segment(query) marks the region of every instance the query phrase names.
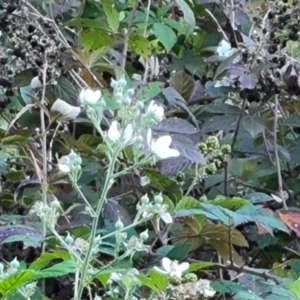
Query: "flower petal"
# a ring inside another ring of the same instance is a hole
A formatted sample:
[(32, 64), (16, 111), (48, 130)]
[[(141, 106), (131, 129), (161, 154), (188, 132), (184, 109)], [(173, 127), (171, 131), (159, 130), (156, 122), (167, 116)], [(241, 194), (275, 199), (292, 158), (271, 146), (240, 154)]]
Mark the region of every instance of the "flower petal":
[(81, 110), (80, 107), (73, 106), (62, 100), (58, 98), (53, 104), (50, 110), (52, 111), (50, 112), (56, 112), (58, 113), (66, 119), (75, 119), (79, 114)]
[(177, 268), (183, 273), (184, 272), (189, 269), (190, 264), (188, 262), (184, 262), (180, 264), (179, 264)]
[(109, 128), (107, 133), (108, 135), (108, 137), (111, 141), (116, 142), (120, 139), (121, 135), (121, 130), (119, 129), (119, 125), (120, 126), (118, 122), (114, 120), (111, 124)]
[(110, 274), (110, 279), (116, 282), (119, 281), (123, 280), (122, 279), (122, 275), (121, 273), (113, 272)]
[(165, 222), (163, 223), (170, 224), (174, 221), (173, 220), (170, 214), (170, 213), (166, 212), (167, 213), (163, 213), (161, 216), (161, 219)]
[(160, 137), (156, 140), (152, 140), (151, 143), (151, 150), (155, 155), (161, 159), (165, 159), (171, 157), (178, 157), (180, 154), (178, 150), (169, 148), (170, 144), (171, 144), (172, 140), (171, 136), (165, 135), (167, 136), (162, 136)]
[(69, 173), (70, 171), (70, 167), (66, 164), (64, 164), (58, 163), (58, 167), (61, 172), (64, 173)]
[(171, 270), (171, 266), (172, 262), (169, 258), (165, 257), (162, 259), (162, 267), (163, 267), (165, 271), (170, 272)]
[(152, 135), (152, 131), (150, 128), (147, 132), (147, 143), (150, 147), (151, 145)]
[(124, 143), (128, 143), (131, 139), (133, 135), (133, 128), (132, 124), (128, 124), (125, 129), (124, 132)]

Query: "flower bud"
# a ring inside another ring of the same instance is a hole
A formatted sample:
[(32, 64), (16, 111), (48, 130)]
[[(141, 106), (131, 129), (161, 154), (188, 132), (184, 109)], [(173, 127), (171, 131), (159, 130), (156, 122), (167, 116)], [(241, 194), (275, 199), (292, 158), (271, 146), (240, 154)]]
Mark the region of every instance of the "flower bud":
[(19, 268), (20, 264), (18, 260), (17, 261), (17, 257), (15, 257), (13, 261), (10, 262), (10, 267), (18, 269), (16, 268)]
[(120, 78), (118, 81), (119, 86), (121, 87), (125, 87), (127, 84), (126, 80), (124, 78)]
[(130, 96), (133, 96), (135, 92), (135, 90), (133, 87), (132, 89), (128, 89), (127, 93), (129, 97)]
[(142, 196), (141, 199), (141, 203), (144, 204), (150, 203), (148, 202), (150, 201), (147, 194), (146, 194)]
[(140, 233), (140, 237), (142, 241), (144, 241), (148, 239), (149, 237), (148, 230), (147, 228), (144, 232)]
[(123, 104), (126, 105), (130, 105), (131, 103), (131, 98), (129, 97), (124, 97), (122, 101)]
[(124, 224), (123, 223), (120, 219), (119, 217), (118, 220), (115, 224), (116, 229), (118, 230), (122, 230), (124, 228)]
[(58, 209), (60, 207), (60, 203), (56, 198), (55, 200), (51, 202), (50, 206), (53, 208)]
[(74, 243), (74, 240), (69, 233), (68, 234), (65, 239), (66, 243), (70, 245)]
[(161, 193), (159, 194), (154, 197), (154, 201), (158, 204), (162, 204), (163, 202), (163, 198)]
[(143, 102), (142, 101), (138, 101), (140, 102), (136, 102), (138, 103), (136, 104), (138, 109), (140, 110), (144, 109), (144, 105), (145, 106)]

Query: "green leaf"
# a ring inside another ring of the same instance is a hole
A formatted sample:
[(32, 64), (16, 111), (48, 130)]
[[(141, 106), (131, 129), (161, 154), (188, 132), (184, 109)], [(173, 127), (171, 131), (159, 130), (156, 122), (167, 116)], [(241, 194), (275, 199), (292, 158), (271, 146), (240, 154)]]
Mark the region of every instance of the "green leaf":
[(162, 274), (157, 271), (153, 270), (151, 270), (150, 273), (150, 277), (153, 283), (157, 288), (158, 291), (162, 291), (167, 287), (168, 283), (168, 277), (166, 275)]
[(174, 249), (175, 246), (171, 245), (165, 245), (161, 247), (156, 250), (156, 253), (163, 256), (167, 256), (168, 253), (173, 249)]
[(136, 275), (136, 277), (140, 280), (142, 284), (148, 287), (154, 291), (157, 292), (159, 292), (159, 290), (151, 279), (144, 275)]
[(181, 10), (182, 10), (184, 17), (185, 22), (189, 25), (190, 31), (193, 32), (195, 28), (196, 24), (196, 22), (194, 14), (192, 10), (188, 4), (187, 4), (185, 0), (176, 0), (177, 3)]
[(300, 42), (298, 41), (294, 41), (291, 40), (287, 41), (287, 43), (286, 47), (288, 54), (292, 56), (294, 58), (296, 58), (300, 56)]
[(178, 185), (176, 181), (170, 178), (161, 176), (157, 171), (149, 169), (144, 169), (145, 175), (149, 177), (151, 181), (152, 186), (153, 185), (163, 192), (166, 191), (169, 193), (171, 193), (179, 190)]
[(176, 246), (171, 250), (167, 253), (167, 257), (173, 260), (183, 261), (183, 260), (187, 258), (188, 255), (192, 248), (192, 245), (188, 243), (187, 244), (183, 244)]
[(11, 136), (6, 137), (2, 139), (1, 140), (1, 144), (4, 145), (22, 144), (24, 144), (28, 143), (28, 137), (17, 135), (13, 135)]
[(192, 272), (197, 271), (201, 269), (207, 268), (208, 267), (213, 266), (213, 263), (209, 262), (203, 262), (199, 263), (194, 263), (190, 265), (188, 272)]
[(291, 291), (298, 297), (300, 297), (300, 276), (294, 283), (287, 285), (290, 291)]
[(106, 26), (102, 25), (104, 24), (100, 22), (99, 21), (90, 19), (75, 19), (67, 22), (66, 25), (70, 27), (80, 27), (92, 29), (98, 29), (103, 30), (107, 29)]
[(78, 266), (77, 266), (76, 262), (72, 261), (73, 260), (69, 260), (56, 264), (49, 268), (41, 270), (37, 274), (35, 278), (35, 280), (44, 278), (57, 277), (63, 276), (69, 274), (69, 273), (73, 273), (76, 271)]
[(103, 7), (104, 12), (107, 18), (107, 21), (111, 30), (115, 32), (118, 30), (119, 26), (119, 15), (117, 11), (114, 6), (115, 5), (115, 1), (109, 0), (101, 0), (101, 3)]
[(180, 93), (183, 98), (187, 101), (189, 100), (194, 90), (195, 86), (195, 81), (192, 76), (188, 75), (184, 70), (178, 72), (173, 76), (172, 77), (170, 81), (170, 86), (174, 88), (178, 93)]
[(254, 193), (250, 193), (244, 196), (244, 200), (245, 199), (249, 201), (253, 204), (262, 203), (273, 200), (273, 198), (269, 195), (264, 193), (258, 192), (252, 192)]
[(129, 45), (128, 46), (130, 50), (134, 52), (138, 55), (140, 55), (143, 57), (147, 57), (151, 55), (151, 49), (149, 45), (149, 42), (144, 36), (136, 34), (131, 34), (130, 37)]
[(245, 130), (249, 132), (252, 137), (256, 137), (258, 134), (263, 132), (265, 128), (265, 126), (262, 121), (258, 116), (244, 116), (242, 119), (242, 125), (243, 125)]
[(113, 39), (111, 36), (103, 31), (97, 30), (85, 30), (87, 31), (83, 31), (80, 35), (80, 40), (85, 50), (90, 51), (100, 49), (100, 48), (109, 46), (112, 43)]
[(170, 51), (175, 44), (177, 40), (176, 34), (174, 32), (170, 27), (164, 24), (160, 23), (156, 23), (153, 25), (153, 29), (154, 33), (159, 40), (164, 46), (167, 51)]
[(32, 270), (26, 270), (19, 273), (11, 275), (0, 282), (0, 295), (5, 296), (14, 292), (19, 288), (30, 282), (35, 276), (36, 272)]
[(31, 69), (27, 69), (15, 75), (13, 83), (13, 87), (24, 87), (30, 85), (31, 81), (34, 76), (33, 75), (33, 70)]
[(236, 210), (241, 208), (249, 204), (250, 203), (246, 200), (238, 197), (234, 197), (232, 198), (227, 198), (217, 199), (210, 201), (209, 202), (209, 203), (214, 205), (218, 205), (224, 208), (226, 208), (232, 210)]
[(282, 122), (283, 125), (290, 126), (300, 127), (300, 116), (296, 115), (298, 116), (293, 116), (289, 117)]
[(60, 76), (57, 81), (57, 84), (54, 90), (54, 91), (56, 98), (59, 98), (67, 102), (67, 103), (76, 104), (77, 104), (78, 93), (76, 89), (72, 83), (64, 76)]
[(153, 99), (160, 94), (161, 90), (160, 85), (158, 82), (151, 82), (144, 86), (138, 90), (136, 97), (139, 101), (143, 101), (145, 102), (151, 99), (151, 100)]
[(44, 253), (39, 257), (30, 265), (29, 269), (36, 270), (36, 271), (40, 270), (48, 265), (52, 260), (57, 259), (70, 260), (70, 255), (67, 251), (61, 250), (54, 250), (53, 252), (49, 253)]
[(188, 197), (183, 197), (177, 204), (175, 210), (178, 211), (183, 209), (200, 208), (200, 203), (195, 198), (186, 196)]

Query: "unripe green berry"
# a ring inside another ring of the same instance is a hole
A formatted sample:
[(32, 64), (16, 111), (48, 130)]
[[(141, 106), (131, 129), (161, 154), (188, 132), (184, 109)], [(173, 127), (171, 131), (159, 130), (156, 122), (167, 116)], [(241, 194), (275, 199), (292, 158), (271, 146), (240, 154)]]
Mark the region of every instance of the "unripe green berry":
[(185, 274), (184, 278), (189, 282), (196, 282), (198, 279), (196, 274), (192, 273), (189, 273)]
[(221, 148), (222, 153), (225, 154), (230, 154), (231, 152), (231, 145), (223, 145)]

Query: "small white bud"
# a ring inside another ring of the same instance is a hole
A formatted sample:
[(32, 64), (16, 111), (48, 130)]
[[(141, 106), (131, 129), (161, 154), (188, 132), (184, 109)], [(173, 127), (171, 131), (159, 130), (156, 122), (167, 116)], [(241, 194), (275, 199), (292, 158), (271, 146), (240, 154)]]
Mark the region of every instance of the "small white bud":
[(141, 198), (141, 202), (142, 204), (146, 204), (149, 203), (150, 199), (149, 201), (149, 198), (147, 194), (143, 195)]
[(124, 97), (122, 103), (125, 105), (130, 105), (131, 103), (131, 98), (129, 97)]
[(119, 79), (118, 82), (119, 86), (124, 87), (128, 84), (127, 83), (125, 79), (123, 78)]
[(158, 204), (162, 204), (163, 202), (163, 198), (161, 193), (159, 194), (154, 197), (154, 201)]
[(137, 102), (137, 108), (140, 110), (144, 109), (144, 105), (145, 106), (143, 102), (142, 101), (138, 101), (140, 102)]
[(115, 224), (116, 229), (118, 230), (122, 230), (124, 228), (124, 224), (123, 223), (120, 219), (119, 217), (118, 220)]
[(69, 232), (65, 239), (66, 243), (70, 245), (74, 243), (74, 240), (72, 236), (71, 238), (71, 234), (70, 236)]
[(133, 87), (132, 89), (128, 89), (127, 93), (129, 97), (130, 96), (133, 96), (135, 92), (135, 90)]
[(148, 230), (147, 228), (144, 232), (140, 233), (140, 237), (142, 241), (144, 241), (148, 239), (149, 237)]
[(53, 201), (52, 201), (50, 205), (51, 205), (51, 207), (56, 209), (60, 208), (60, 202), (56, 199)]
[(15, 257), (13, 261), (10, 262), (10, 266), (13, 268), (17, 268), (15, 269), (19, 268), (20, 264), (18, 260), (17, 261), (17, 257)]

